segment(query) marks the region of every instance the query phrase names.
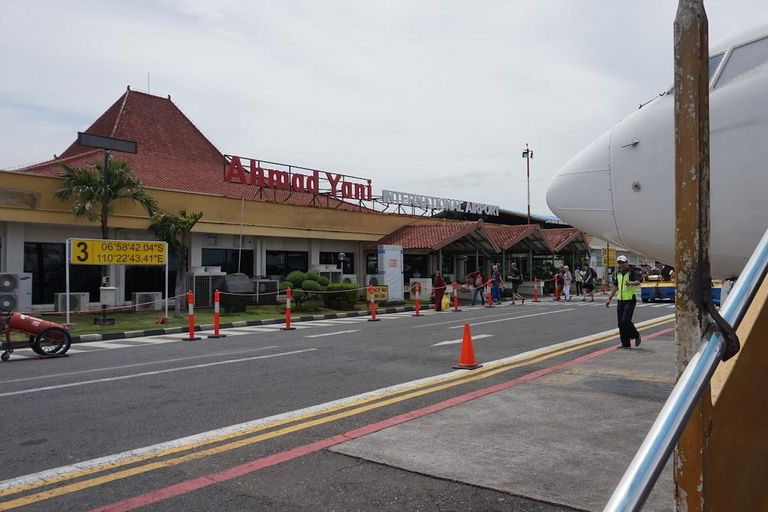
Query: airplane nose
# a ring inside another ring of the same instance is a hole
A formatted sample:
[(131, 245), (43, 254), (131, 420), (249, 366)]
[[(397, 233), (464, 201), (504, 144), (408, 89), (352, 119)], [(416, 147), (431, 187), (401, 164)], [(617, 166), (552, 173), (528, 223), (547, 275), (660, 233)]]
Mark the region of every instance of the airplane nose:
[(579, 153), (560, 169), (550, 183), (547, 192), (546, 199), (549, 207), (555, 215), (569, 224), (585, 232), (617, 244), (621, 244), (614, 214), (611, 190), (610, 173), (610, 153), (613, 128)]

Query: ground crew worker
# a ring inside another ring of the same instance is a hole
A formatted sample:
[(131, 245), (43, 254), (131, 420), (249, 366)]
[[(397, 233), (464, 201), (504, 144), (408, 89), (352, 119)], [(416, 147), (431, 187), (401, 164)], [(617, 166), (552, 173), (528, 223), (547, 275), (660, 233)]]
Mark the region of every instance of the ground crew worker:
[(635, 339), (635, 347), (639, 346), (641, 342), (641, 336), (632, 321), (632, 318), (636, 303), (637, 288), (641, 283), (639, 274), (628, 266), (627, 257), (622, 255), (617, 258), (617, 264), (618, 268), (612, 286), (611, 292), (606, 302), (606, 309), (610, 306), (611, 299), (618, 294), (618, 300), (617, 313), (621, 344), (620, 348), (631, 348), (631, 339)]

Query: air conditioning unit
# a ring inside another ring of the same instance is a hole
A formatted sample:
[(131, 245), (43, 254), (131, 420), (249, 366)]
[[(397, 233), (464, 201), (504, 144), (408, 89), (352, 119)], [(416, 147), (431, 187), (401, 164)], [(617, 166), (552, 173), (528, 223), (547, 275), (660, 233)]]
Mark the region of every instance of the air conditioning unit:
[(277, 303), (277, 298), (279, 287), (279, 282), (276, 280), (253, 279), (251, 280), (254, 285), (254, 289), (256, 296), (254, 301), (258, 304), (273, 304)]
[(0, 273), (0, 310), (5, 311), (30, 312), (32, 304), (32, 273)]
[[(70, 294), (69, 305), (70, 311), (88, 311), (90, 296), (89, 292), (71, 292)], [(63, 312), (67, 310), (66, 293), (55, 293), (55, 311), (59, 312)]]
[(162, 301), (162, 292), (134, 292), (132, 295), (133, 311), (149, 311), (153, 310), (155, 311), (162, 310), (164, 305)]
[(340, 278), (340, 282), (342, 283), (349, 284), (357, 284), (358, 280), (358, 278), (356, 274), (341, 274)]
[(339, 283), (340, 281), (341, 275), (342, 275), (340, 270), (336, 270), (338, 271), (326, 272), (324, 271), (318, 272), (319, 276), (327, 278), (331, 283)]

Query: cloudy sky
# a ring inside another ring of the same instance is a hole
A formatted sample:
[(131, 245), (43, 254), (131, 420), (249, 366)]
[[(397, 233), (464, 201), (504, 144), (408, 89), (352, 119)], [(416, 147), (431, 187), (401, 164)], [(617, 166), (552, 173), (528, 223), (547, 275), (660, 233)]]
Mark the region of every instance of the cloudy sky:
[[(456, 1), (452, 0), (333, 1), (329, 0), (134, 0), (130, 2), (84, 0), (4, 1), (0, 22), (0, 45), (3, 49), (0, 86), (0, 170), (46, 160), (63, 150), (125, 91), (126, 86), (171, 98), (222, 152), (303, 166), (373, 179), (374, 195), (386, 189), (488, 203), (524, 213), (526, 206), (526, 168), (520, 153), (528, 142), (535, 155), (531, 163), (531, 205), (533, 214), (550, 215), (545, 200), (546, 185), (560, 166), (603, 132), (672, 84), (672, 26), (678, 2), (671, 0), (615, 1), (571, 0)], [(766, 0), (709, 0), (710, 42), (768, 18)]]

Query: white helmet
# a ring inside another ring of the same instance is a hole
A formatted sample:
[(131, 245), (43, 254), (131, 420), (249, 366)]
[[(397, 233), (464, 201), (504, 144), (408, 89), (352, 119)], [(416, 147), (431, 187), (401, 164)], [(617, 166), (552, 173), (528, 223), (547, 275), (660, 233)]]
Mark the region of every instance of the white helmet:
[(617, 263), (620, 262), (626, 262), (628, 261), (626, 256), (622, 255), (621, 255), (617, 257)]

